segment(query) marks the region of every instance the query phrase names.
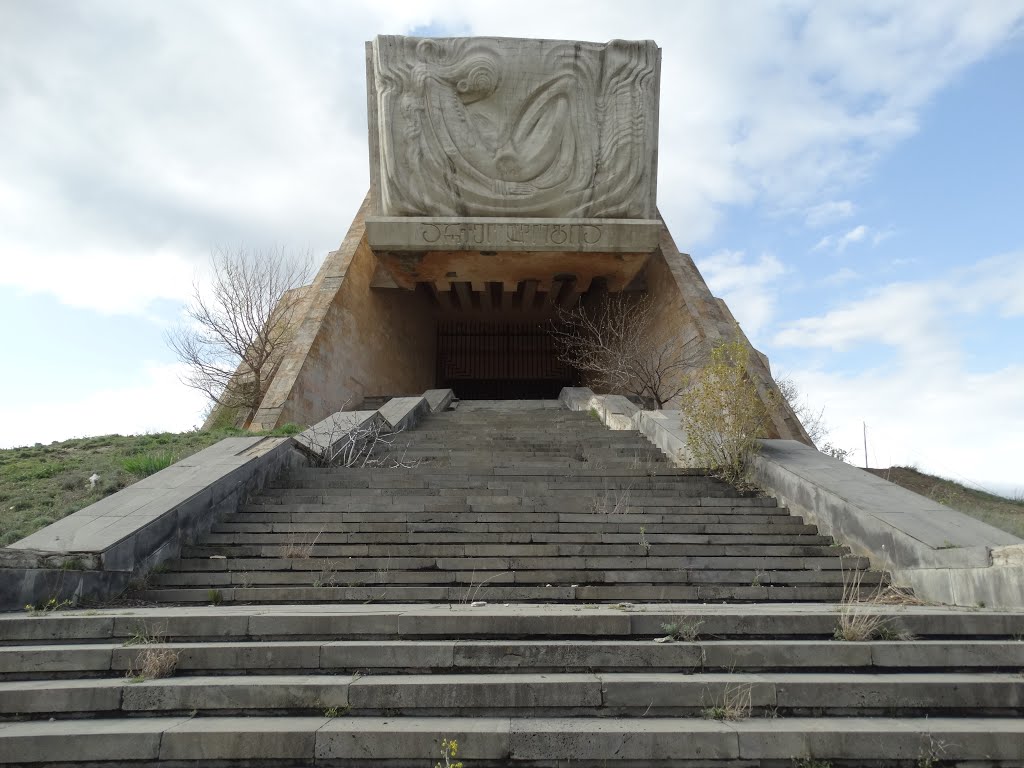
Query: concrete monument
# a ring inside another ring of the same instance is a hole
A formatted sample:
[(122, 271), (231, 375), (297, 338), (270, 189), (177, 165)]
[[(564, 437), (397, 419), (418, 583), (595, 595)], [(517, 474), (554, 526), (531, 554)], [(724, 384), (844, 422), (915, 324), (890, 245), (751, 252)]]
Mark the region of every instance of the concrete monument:
[[(585, 42), (496, 38), (428, 38), (381, 36), (366, 45), (371, 188), (341, 247), (329, 255), (312, 285), (305, 288), (305, 318), (295, 339), (279, 363), (252, 427), (271, 428), (286, 422), (311, 424), (343, 408), (357, 408), (365, 398), (413, 394), (437, 387), (453, 389), (460, 398), (555, 398), (562, 387), (587, 383), (558, 359), (548, 330), (559, 309), (600, 302), (608, 293), (642, 292), (657, 306), (658, 335), (707, 349), (735, 335), (736, 323), (723, 303), (712, 296), (689, 256), (679, 252), (658, 212), (656, 200), (660, 50), (652, 41)], [(778, 437), (807, 439), (798, 421), (788, 410), (773, 415)], [(763, 388), (771, 381), (766, 359), (755, 355)]]

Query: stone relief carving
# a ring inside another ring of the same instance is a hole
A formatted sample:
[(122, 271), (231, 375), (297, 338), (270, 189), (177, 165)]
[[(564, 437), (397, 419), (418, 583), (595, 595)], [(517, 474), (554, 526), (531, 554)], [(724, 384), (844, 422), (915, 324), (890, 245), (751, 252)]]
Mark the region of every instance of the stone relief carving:
[(393, 216), (518, 216), (588, 218), (654, 218), (655, 208), (659, 50), (652, 41), (613, 41), (606, 44), (496, 38), (421, 38), (381, 35), (370, 45), (377, 138), (371, 150), (379, 192), (379, 214)]

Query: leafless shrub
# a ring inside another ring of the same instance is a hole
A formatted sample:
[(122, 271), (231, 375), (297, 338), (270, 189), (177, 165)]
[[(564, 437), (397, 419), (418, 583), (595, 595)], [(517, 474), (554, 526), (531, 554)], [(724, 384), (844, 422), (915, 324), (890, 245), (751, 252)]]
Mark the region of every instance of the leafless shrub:
[(659, 409), (686, 389), (685, 375), (699, 360), (704, 349), (698, 336), (683, 340), (659, 328), (655, 304), (646, 294), (618, 293), (605, 296), (593, 306), (577, 305), (570, 309), (558, 308), (552, 331), (560, 360), (584, 375), (592, 386), (607, 392), (631, 395), (642, 401), (651, 402)]
[(340, 412), (310, 428), (305, 434), (310, 439), (303, 446), (313, 466), (324, 467), (347, 467), (351, 468), (370, 467), (389, 469), (412, 469), (419, 465), (420, 460), (408, 461), (406, 457), (408, 446), (399, 454), (396, 448), (396, 442), (403, 429), (392, 430), (382, 418), (375, 416), (361, 422), (355, 414)]
[(908, 588), (890, 584), (881, 589), (875, 602), (878, 604), (891, 605), (913, 605), (922, 606), (929, 605), (930, 603), (914, 594), (913, 591)]
[(321, 569), (318, 575), (313, 581), (313, 586), (317, 588), (323, 588), (336, 586), (338, 574), (336, 570), (336, 565), (334, 561), (329, 560)]
[(461, 601), (462, 604), (472, 604), (476, 601), (480, 591), (487, 583), (500, 576), (505, 575), (509, 571), (498, 572), (477, 583), (475, 577), (475, 569), (472, 574), (470, 583), (465, 592)]
[(135, 680), (158, 679), (169, 677), (173, 675), (176, 669), (179, 658), (178, 652), (168, 648), (150, 647), (142, 650), (128, 671), (126, 676)]
[(189, 323), (167, 333), (166, 342), (188, 369), (182, 382), (208, 396), (216, 409), (244, 413), (243, 426), (248, 426), (260, 405), (285, 348), (294, 336), (300, 322), (304, 293), (301, 288), (309, 279), (312, 261), (308, 252), (294, 259), (281, 248), (255, 250), (239, 247), (215, 249), (210, 260), (212, 275), (208, 292), (195, 283), (192, 299), (185, 311)]
[(780, 376), (775, 379), (775, 384), (782, 399), (788, 404), (791, 411), (803, 427), (805, 432), (812, 442), (821, 452), (841, 461), (846, 461), (852, 457), (855, 451), (841, 448), (828, 441), (831, 430), (824, 417), (824, 407), (817, 409), (811, 405), (810, 401), (801, 393), (795, 381), (790, 376)]
[(289, 534), (288, 538), (282, 549), (282, 557), (288, 559), (309, 559), (320, 536), (323, 532), (322, 528), (311, 540), (307, 540), (307, 535), (305, 534), (298, 536), (294, 533)]
[(627, 488), (621, 490), (617, 489), (610, 490), (606, 489), (602, 495), (595, 496), (590, 505), (589, 511), (594, 514), (599, 514), (608, 517), (615, 515), (624, 515), (630, 512), (630, 502), (632, 486), (632, 481)]
[(730, 683), (726, 685), (721, 697), (715, 696), (710, 706), (703, 709), (701, 713), (705, 719), (713, 719), (723, 721), (735, 721), (749, 718), (752, 710), (752, 684), (734, 684)]
[(905, 590), (880, 585), (866, 597), (863, 597), (862, 588), (863, 571), (855, 570), (851, 572), (844, 571), (843, 594), (839, 609), (839, 617), (834, 634), (835, 639), (854, 642), (862, 642), (877, 639), (895, 641), (907, 641), (915, 639), (912, 633), (892, 626), (890, 618), (878, 613), (875, 609), (879, 606), (897, 604), (913, 604), (914, 597)]

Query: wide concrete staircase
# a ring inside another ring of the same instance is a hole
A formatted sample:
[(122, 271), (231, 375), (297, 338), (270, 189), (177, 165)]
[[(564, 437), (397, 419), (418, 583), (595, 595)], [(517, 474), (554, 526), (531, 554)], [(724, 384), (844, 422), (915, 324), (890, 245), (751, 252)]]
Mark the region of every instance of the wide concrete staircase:
[(455, 739), (465, 766), (539, 766), (1024, 766), (1024, 614), (881, 601), (887, 579), (767, 498), (737, 491), (703, 474), (679, 471), (636, 433), (609, 431), (591, 416), (536, 403), (470, 403), (430, 417), (359, 469), (299, 469), (261, 493), (136, 591), (134, 605), (0, 618), (0, 764), (362, 765), (443, 766), (442, 739)]

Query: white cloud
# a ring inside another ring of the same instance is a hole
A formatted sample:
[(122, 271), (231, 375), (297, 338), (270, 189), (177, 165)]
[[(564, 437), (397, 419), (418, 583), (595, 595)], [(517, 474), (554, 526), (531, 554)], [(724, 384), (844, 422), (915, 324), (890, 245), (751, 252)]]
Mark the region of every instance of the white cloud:
[(822, 279), (822, 282), (826, 284), (838, 285), (850, 282), (861, 278), (860, 273), (848, 267), (843, 267)]
[(814, 366), (793, 366), (792, 376), (815, 406), (826, 406), (825, 419), (833, 427), (832, 443), (857, 450), (862, 462), (861, 437), (862, 421), (868, 424), (869, 456), (872, 466), (915, 463), (926, 471), (984, 484), (1001, 480), (1004, 491), (1010, 478), (1020, 478), (1017, 444), (1024, 429), (1024, 359), (1021, 348), (1010, 349), (986, 370), (974, 370), (968, 363), (964, 339), (957, 333), (962, 317), (987, 313), (1011, 316), (1024, 314), (1019, 288), (1024, 283), (1024, 252), (993, 257), (928, 281), (891, 283), (825, 313), (788, 323), (772, 340), (780, 348), (841, 351), (865, 344), (882, 344), (895, 349), (895, 359), (877, 367), (839, 373), (841, 357), (819, 358)]
[(937, 355), (950, 346), (944, 342), (939, 330), (941, 314), (940, 302), (943, 291), (935, 284), (894, 283), (876, 291), (866, 298), (847, 304), (816, 317), (803, 318), (787, 324), (774, 338), (774, 345), (785, 347), (826, 348), (841, 351), (861, 343), (879, 343), (898, 348), (909, 355)]
[(892, 237), (896, 234), (896, 230), (893, 228), (888, 228), (884, 230), (875, 230), (872, 236), (872, 245), (876, 246)]
[(787, 323), (774, 339), (775, 345), (787, 347), (846, 349), (858, 343), (879, 343), (898, 348), (907, 355), (939, 354), (956, 346), (950, 326), (957, 313), (976, 313), (989, 308), (1007, 317), (1024, 314), (1024, 301), (1020, 288), (1024, 283), (1024, 251), (989, 258), (969, 267), (957, 269), (936, 280), (892, 283), (875, 289), (866, 297), (845, 304), (824, 314)]
[[(938, 89), (1010, 36), (1024, 11), (1021, 1), (968, 6), (959, 2), (885, 3), (867, 6), (799, 2), (786, 5), (685, 3), (642, 5), (521, 2), (513, 6), (455, 0), (299, 5), (245, 2), (143, 4), (98, 0), (85, 8), (46, 0), (2, 5), (0, 24), (6, 31), (0, 66), (0, 260), (26, 262), (7, 282), (101, 310), (139, 313), (153, 297), (182, 296), (181, 265), (158, 266), (166, 258), (184, 265), (202, 263), (213, 245), (278, 243), (323, 253), (337, 245), (368, 184), (363, 41), (382, 31), (407, 32), (422, 24), (463, 33), (594, 39), (658, 37), (663, 46), (659, 190), (663, 213), (690, 248), (713, 233), (726, 205), (749, 204), (803, 211), (809, 227), (850, 216), (855, 207), (830, 192), (863, 176), (878, 154), (915, 130), (917, 112)], [(158, 287), (147, 287), (146, 276), (94, 285), (76, 296), (83, 275), (65, 266), (96, 261), (101, 274), (139, 259)]]
[(814, 252), (829, 249), (835, 240), (834, 235), (826, 235), (819, 240), (811, 250)]
[(755, 260), (748, 260), (744, 251), (718, 251), (707, 258), (696, 263), (713, 294), (724, 300), (748, 336), (756, 337), (760, 331), (775, 315), (776, 293), (772, 285), (787, 270), (773, 254), (763, 254)]
[[(864, 224), (860, 224), (840, 234), (829, 235), (823, 236), (812, 249), (812, 252), (833, 249), (837, 253), (841, 253), (852, 244), (865, 241), (874, 230)], [(876, 245), (891, 236), (892, 232), (888, 231), (883, 233), (875, 233), (872, 237), (872, 245)]]
[(123, 386), (84, 393), (77, 397), (34, 403), (5, 403), (0, 410), (0, 421), (4, 426), (1, 448), (104, 434), (134, 434), (163, 431), (181, 432), (200, 424), (207, 402), (202, 395), (179, 383), (184, 370), (180, 365), (145, 364), (136, 380)]
[(963, 312), (976, 312), (993, 306), (1003, 318), (1009, 318), (1024, 315), (1024, 250), (991, 257), (969, 267), (957, 270), (948, 282), (948, 291), (951, 302)]
[(791, 376), (817, 407), (825, 406), (824, 417), (831, 429), (829, 440), (836, 446), (857, 451), (853, 463), (863, 465), (862, 430), (866, 422), (870, 466), (916, 465), (923, 471), (969, 481), (1006, 492), (1012, 490), (1014, 477), (1018, 488), (1024, 488), (1019, 459), (1019, 440), (1024, 431), (1024, 365), (1016, 364), (983, 373), (969, 373), (960, 368), (901, 367), (895, 370), (873, 370), (850, 375), (815, 369), (794, 370)]
[(70, 307), (91, 309), (103, 314), (126, 314), (145, 315), (150, 304), (159, 299), (184, 300), (190, 295), (197, 265), (189, 256), (168, 248), (156, 248), (151, 251), (138, 251), (127, 249), (106, 250), (98, 247), (83, 247), (71, 252), (48, 252), (27, 246), (3, 255), (4, 269), (0, 271), (0, 285), (9, 285), (27, 293), (47, 293)]
[(868, 227), (864, 225), (859, 225), (845, 233), (837, 240), (837, 250), (841, 253), (849, 244), (860, 242), (864, 240), (868, 232)]
[(810, 228), (819, 228), (850, 217), (855, 213), (856, 207), (852, 201), (847, 200), (834, 201), (830, 200), (806, 209), (805, 214), (805, 225)]

